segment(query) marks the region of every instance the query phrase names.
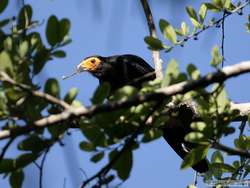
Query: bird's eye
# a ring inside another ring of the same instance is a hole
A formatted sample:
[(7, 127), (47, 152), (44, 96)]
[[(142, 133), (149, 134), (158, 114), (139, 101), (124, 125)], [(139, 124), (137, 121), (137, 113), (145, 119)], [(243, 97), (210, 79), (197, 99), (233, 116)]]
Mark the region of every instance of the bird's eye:
[(93, 59), (92, 58), (91, 63), (95, 63), (95, 59)]

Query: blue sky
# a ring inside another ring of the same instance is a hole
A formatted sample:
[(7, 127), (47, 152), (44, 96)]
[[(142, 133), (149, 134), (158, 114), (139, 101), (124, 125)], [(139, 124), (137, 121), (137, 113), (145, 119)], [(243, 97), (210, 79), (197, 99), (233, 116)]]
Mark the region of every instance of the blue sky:
[[(79, 94), (78, 99), (86, 106), (90, 104), (90, 99), (94, 91), (98, 84), (97, 80), (87, 73), (79, 75), (62, 82), (61, 77), (70, 73), (74, 70), (76, 66), (84, 57), (96, 54), (105, 56), (129, 53), (139, 55), (152, 65), (151, 60), (151, 54), (143, 40), (144, 36), (148, 35), (148, 31), (146, 21), (141, 7), (139, 1), (131, 0), (124, 1), (120, 0), (75, 0), (71, 1), (63, 0), (27, 0), (25, 1), (33, 6), (34, 18), (41, 21), (45, 20), (52, 14), (56, 15), (59, 19), (65, 17), (70, 19), (72, 24), (70, 35), (72, 39), (72, 43), (64, 48), (67, 53), (67, 57), (63, 59), (56, 59), (48, 63), (43, 73), (37, 77), (37, 82), (44, 84), (47, 78), (54, 77), (60, 80), (62, 95), (71, 88), (76, 86), (79, 90)], [(181, 160), (162, 138), (157, 141), (144, 145), (134, 153), (134, 164), (130, 179), (121, 186), (124, 187), (145, 187), (143, 188), (156, 187), (160, 188), (169, 187), (184, 187), (193, 181), (193, 170), (179, 170)], [(63, 141), (66, 146), (55, 145), (48, 155), (45, 166), (44, 187), (60, 187), (73, 188), (78, 187), (85, 177), (79, 168), (83, 168), (89, 177), (101, 166), (89, 163), (90, 155), (79, 150), (79, 141), (83, 140), (83, 136), (76, 130), (71, 130), (71, 136), (66, 136)], [(189, 63), (193, 63), (200, 69), (203, 74), (213, 70), (209, 65), (211, 48), (216, 44), (220, 45), (221, 30), (217, 28), (213, 28), (204, 33), (200, 36), (198, 41), (191, 41), (186, 44), (184, 48), (180, 47), (175, 48), (171, 53), (162, 53), (163, 65), (165, 68), (167, 63), (171, 58), (175, 58), (180, 64), (180, 67), (183, 71)], [(242, 16), (235, 15), (228, 18), (225, 23), (225, 51), (226, 65), (237, 63), (241, 61), (249, 59), (250, 49), (249, 45), (250, 39), (250, 35), (246, 32), (244, 24), (247, 20), (247, 13)], [(160, 17), (170, 21), (174, 26), (180, 26), (181, 21), (185, 20), (191, 25), (185, 12), (185, 6), (192, 5), (197, 9), (200, 3), (196, 3), (190, 0), (184, 1), (159, 0), (155, 1), (150, 0), (150, 3), (157, 28)], [(248, 102), (250, 91), (246, 84), (250, 82), (250, 75), (244, 75), (244, 76), (227, 81), (226, 86), (231, 99), (238, 102)], [(38, 170), (33, 164), (26, 169), (26, 174), (24, 187), (38, 187)], [(12, 15), (16, 15), (21, 3), (16, 1), (11, 2), (6, 12), (0, 18)], [(0, 180), (0, 187), (9, 187), (5, 180)], [(39, 29), (44, 37), (45, 23)], [(9, 155), (15, 155), (14, 149), (9, 152)], [(248, 7), (245, 12), (250, 12)], [(105, 160), (100, 164), (105, 164)]]

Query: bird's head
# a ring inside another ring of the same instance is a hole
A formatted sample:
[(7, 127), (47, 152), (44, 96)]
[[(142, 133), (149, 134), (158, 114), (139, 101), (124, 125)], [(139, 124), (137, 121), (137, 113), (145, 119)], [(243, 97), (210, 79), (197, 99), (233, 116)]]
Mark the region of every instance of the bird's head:
[(91, 73), (93, 73), (97, 72), (103, 62), (103, 58), (99, 56), (91, 56), (86, 58), (77, 66), (77, 70), (78, 72), (87, 71)]

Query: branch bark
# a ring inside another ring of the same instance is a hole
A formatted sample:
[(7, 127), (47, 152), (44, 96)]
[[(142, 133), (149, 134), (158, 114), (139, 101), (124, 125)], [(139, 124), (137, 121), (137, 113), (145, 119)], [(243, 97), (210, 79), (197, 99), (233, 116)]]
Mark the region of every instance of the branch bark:
[[(157, 38), (156, 28), (154, 23), (153, 16), (148, 3), (147, 0), (140, 0), (141, 3), (144, 11), (145, 16), (146, 16), (149, 32), (151, 37)], [(160, 52), (158, 51), (152, 51), (153, 63), (154, 61), (156, 77), (160, 79), (163, 79), (162, 66), (162, 61), (160, 57)]]
[(53, 96), (46, 93), (44, 93), (40, 91), (34, 90), (27, 85), (18, 83), (8, 76), (5, 72), (1, 71), (0, 72), (0, 81), (5, 82), (6, 82), (21, 89), (22, 90), (27, 92), (34, 96), (41, 98), (49, 102), (49, 103), (56, 104), (64, 108), (65, 109), (69, 109), (70, 107), (70, 105), (65, 102), (64, 101), (57, 98)]
[[(61, 122), (70, 118), (75, 118), (84, 116), (86, 117), (90, 117), (98, 113), (109, 111), (114, 111), (118, 109), (125, 108), (140, 104), (144, 102), (151, 101), (158, 101), (165, 98), (173, 96), (177, 94), (183, 94), (196, 89), (207, 86), (214, 83), (220, 83), (232, 77), (234, 77), (244, 73), (250, 72), (250, 61), (246, 61), (241, 63), (226, 67), (222, 69), (212, 73), (210, 73), (197, 80), (192, 80), (179, 83), (166, 87), (159, 89), (154, 92), (145, 94), (139, 94), (127, 100), (123, 100), (90, 107), (88, 108), (81, 107), (77, 108), (71, 108), (67, 109), (61, 113), (49, 116), (36, 121), (32, 125), (15, 128), (0, 131), (0, 140), (5, 139), (11, 137), (15, 137), (36, 130), (36, 129), (48, 127)], [(241, 105), (246, 107), (242, 110), (249, 113), (250, 106), (246, 105)], [(241, 111), (240, 105), (237, 104), (238, 109)]]
[(232, 148), (217, 142), (216, 142), (212, 144), (212, 148), (223, 151), (231, 155), (238, 155), (238, 156), (250, 158), (250, 153), (248, 151), (236, 148)]

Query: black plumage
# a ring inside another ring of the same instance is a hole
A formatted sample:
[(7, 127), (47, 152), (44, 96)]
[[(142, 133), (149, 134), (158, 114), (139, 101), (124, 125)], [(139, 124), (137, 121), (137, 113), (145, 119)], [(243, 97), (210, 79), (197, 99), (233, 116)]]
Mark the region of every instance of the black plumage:
[(96, 70), (92, 72), (93, 76), (97, 77), (99, 79), (100, 83), (104, 82), (108, 82), (111, 86), (111, 90), (115, 90), (125, 85), (131, 85), (138, 88), (141, 87), (141, 84), (146, 81), (155, 79), (154, 69), (149, 65), (141, 58), (137, 56), (133, 55), (125, 54), (127, 55), (120, 55), (107, 57), (97, 56), (96, 57), (100, 59), (103, 63), (100, 63)]
[[(111, 92), (125, 85), (131, 85), (135, 87), (140, 88), (143, 82), (155, 79), (154, 69), (149, 65), (141, 58), (137, 56), (133, 55), (125, 54), (127, 55), (119, 55), (107, 57), (97, 56), (93, 56), (85, 58), (82, 63), (78, 66), (78, 71), (88, 71), (94, 76), (99, 79), (100, 83), (104, 82), (108, 82), (111, 86)], [(197, 145), (186, 142), (184, 138), (186, 134), (192, 131), (190, 127), (194, 113), (187, 105), (181, 105), (177, 110), (178, 112), (176, 117), (170, 118), (170, 121), (166, 123), (167, 125), (163, 128), (164, 138), (179, 156), (183, 159), (191, 149), (197, 147)], [(206, 159), (204, 159), (195, 165), (194, 164), (193, 169), (200, 173), (208, 171), (208, 165)]]

